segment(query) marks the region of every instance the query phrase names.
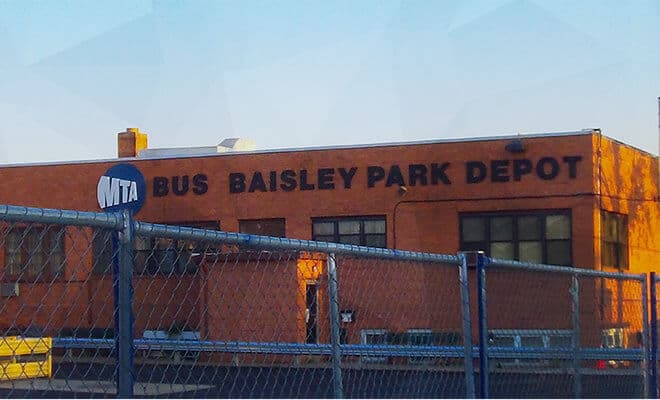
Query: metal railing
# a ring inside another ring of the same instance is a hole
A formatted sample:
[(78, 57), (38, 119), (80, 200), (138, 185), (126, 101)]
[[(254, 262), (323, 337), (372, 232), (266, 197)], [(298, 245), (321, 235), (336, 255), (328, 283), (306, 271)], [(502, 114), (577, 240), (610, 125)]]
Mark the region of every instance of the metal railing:
[[(0, 395), (7, 397), (46, 395), (50, 397), (99, 396), (218, 397), (381, 397), (598, 396), (603, 389), (622, 396), (653, 396), (657, 387), (655, 370), (657, 329), (655, 295), (656, 277), (652, 277), (650, 311), (646, 276), (491, 259), (479, 253), (435, 254), (235, 233), (135, 221), (129, 213), (101, 213), (0, 206), (2, 281), (0, 315), (5, 337), (18, 336), (52, 338), (52, 374), (47, 378), (0, 381)], [(603, 332), (608, 329), (623, 336), (612, 346), (603, 346)]]

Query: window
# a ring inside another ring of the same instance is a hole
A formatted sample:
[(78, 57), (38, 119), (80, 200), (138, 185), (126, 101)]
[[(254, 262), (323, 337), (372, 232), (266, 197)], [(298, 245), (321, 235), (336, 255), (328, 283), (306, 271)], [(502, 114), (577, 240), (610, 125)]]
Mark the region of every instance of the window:
[(628, 269), (627, 219), (625, 215), (602, 211), (601, 216), (601, 245), (602, 265), (608, 267), (617, 268), (621, 270)]
[(549, 213), (545, 212), (526, 213), (468, 214), (460, 215), (461, 251), (482, 250), (489, 256), (495, 258), (517, 260), (525, 262), (559, 265), (572, 265), (571, 246), (571, 218), (568, 212)]
[(36, 281), (54, 278), (62, 272), (65, 262), (64, 246), (65, 228), (54, 226), (47, 227), (39, 226), (29, 227), (10, 227), (5, 234), (5, 275), (8, 279), (23, 281)]
[[(573, 347), (572, 342), (572, 332), (569, 330), (493, 330), (489, 332), (489, 338), (488, 343), (489, 347), (509, 347), (518, 349), (551, 348), (561, 348), (570, 349)], [(527, 358), (529, 359), (500, 359), (497, 365), (504, 366), (550, 365), (550, 360)], [(554, 360), (555, 364), (562, 360)]]
[(285, 237), (285, 218), (274, 218), (272, 219), (240, 220), (239, 221), (239, 232), (241, 233), (277, 237)]
[(94, 258), (93, 259), (93, 272), (97, 274), (107, 274), (112, 272), (113, 258), (113, 253), (114, 251), (112, 237), (112, 231), (106, 230), (95, 229), (93, 235), (92, 241)]
[[(191, 273), (195, 273), (199, 267), (194, 256), (204, 253), (215, 252), (219, 251), (214, 245), (191, 240), (178, 240), (166, 238), (155, 238), (151, 237), (135, 236), (135, 269), (138, 274), (167, 274), (174, 273), (178, 274)], [(187, 222), (169, 223), (172, 225), (217, 230), (220, 224), (216, 221), (210, 221), (208, 222)]]
[(367, 217), (361, 218), (348, 217), (344, 218), (319, 218), (313, 219), (312, 240), (375, 247), (387, 247), (386, 232), (386, 224), (385, 217)]
[[(368, 345), (386, 345), (388, 342), (388, 331), (384, 329), (367, 329), (361, 331), (361, 343)], [(387, 357), (379, 356), (361, 356), (361, 362), (370, 363), (386, 363), (388, 359)]]
[[(431, 330), (427, 329), (409, 329), (407, 333), (408, 344), (412, 346), (432, 346), (434, 343), (434, 336)], [(411, 364), (430, 364), (433, 359), (429, 357), (415, 356), (408, 357)]]
[(614, 348), (627, 348), (626, 337), (623, 328), (611, 328), (602, 330), (601, 334), (602, 340), (602, 346), (609, 349)]

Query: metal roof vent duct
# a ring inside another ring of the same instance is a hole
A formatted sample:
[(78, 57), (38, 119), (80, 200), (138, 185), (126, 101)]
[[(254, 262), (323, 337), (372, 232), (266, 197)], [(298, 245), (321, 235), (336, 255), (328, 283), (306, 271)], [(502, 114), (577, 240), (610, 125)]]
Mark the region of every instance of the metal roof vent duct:
[(255, 142), (249, 139), (243, 138), (229, 138), (224, 140), (218, 145), (217, 150), (218, 152), (239, 151), (253, 151), (255, 148)]
[(145, 149), (140, 151), (138, 155), (139, 158), (151, 158), (174, 157), (201, 156), (219, 154), (217, 153), (240, 152), (254, 151), (255, 147), (255, 142), (249, 139), (241, 138), (229, 138), (224, 140), (219, 144), (215, 146), (187, 147), (175, 148), (165, 148)]

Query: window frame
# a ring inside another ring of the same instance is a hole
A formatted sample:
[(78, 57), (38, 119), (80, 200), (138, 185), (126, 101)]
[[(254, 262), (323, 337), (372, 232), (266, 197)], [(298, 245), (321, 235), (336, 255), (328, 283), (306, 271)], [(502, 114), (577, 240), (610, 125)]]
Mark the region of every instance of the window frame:
[[(339, 239), (343, 236), (352, 236), (357, 235), (359, 238), (359, 246), (368, 246), (366, 240), (367, 236), (376, 235), (384, 237), (384, 246), (378, 248), (388, 248), (387, 215), (370, 215), (368, 216), (347, 216), (325, 217), (313, 217), (311, 221), (311, 237), (313, 241), (321, 241), (337, 243), (342, 243)], [(333, 236), (332, 240), (324, 239), (322, 240), (316, 239), (320, 236), (331, 236), (329, 235), (316, 235), (314, 232), (314, 226), (318, 223), (333, 223)], [(339, 234), (339, 222), (358, 221), (360, 225), (358, 234)], [(382, 221), (384, 224), (384, 233), (365, 233), (365, 221)]]
[[(573, 343), (572, 345), (573, 334), (571, 330), (555, 329), (557, 330), (537, 329), (494, 329), (488, 331), (489, 337), (512, 338), (513, 342), (512, 348), (516, 349), (531, 348), (522, 346), (522, 338), (540, 338), (543, 346), (535, 348), (550, 349), (573, 349)], [(547, 359), (522, 359), (516, 358), (514, 359), (503, 359), (497, 363), (501, 366), (519, 367), (532, 366), (546, 366), (551, 364), (551, 360)], [(571, 340), (571, 347), (551, 346), (551, 338), (567, 338)], [(492, 346), (489, 342), (489, 347), (502, 347), (506, 348), (509, 346)]]
[[(199, 270), (199, 266), (191, 257), (196, 253), (200, 253), (200, 249), (199, 245), (196, 246), (193, 240), (177, 239), (162, 237), (158, 237), (140, 236), (148, 240), (148, 249), (142, 250), (135, 250), (137, 256), (138, 251), (146, 253), (145, 264), (142, 270), (137, 270), (137, 262), (135, 267), (137, 275), (147, 275), (151, 276), (160, 275), (180, 275), (195, 274)], [(214, 220), (207, 220), (205, 221), (185, 221), (165, 222), (164, 224), (176, 226), (212, 230), (220, 230), (220, 221)], [(181, 257), (185, 250), (191, 255), (186, 262)], [(173, 261), (171, 268), (163, 269), (163, 263)], [(211, 248), (212, 251), (219, 252), (219, 248)], [(170, 261), (166, 257), (173, 257)], [(202, 249), (206, 253), (207, 249)]]
[[(628, 215), (607, 210), (601, 209), (601, 219), (600, 223), (601, 227), (600, 231), (601, 265), (602, 267), (615, 269), (620, 271), (629, 270), (630, 268), (629, 232)], [(613, 241), (606, 236), (607, 219), (613, 218), (616, 224), (617, 232), (617, 238)], [(605, 252), (603, 250), (607, 245), (613, 245), (615, 253), (613, 263), (606, 261), (604, 256)], [(625, 238), (621, 240), (621, 232), (623, 232)]]
[[(193, 274), (197, 272), (199, 266), (193, 260), (185, 261), (183, 267), (185, 268), (182, 272), (178, 267), (179, 261), (172, 268), (162, 269), (163, 257), (167, 257), (169, 252), (174, 252), (175, 256), (174, 260), (180, 260), (182, 250), (192, 241), (175, 239), (135, 235), (134, 242), (134, 274), (138, 276), (145, 276), (168, 275), (172, 274), (177, 275)], [(212, 221), (197, 221), (169, 222), (165, 224), (187, 227), (216, 230), (220, 230), (220, 221), (210, 220)], [(92, 271), (95, 275), (107, 275), (112, 273), (111, 266), (103, 269), (102, 271), (96, 268), (99, 263), (99, 254), (94, 244), (93, 265)], [(112, 231), (97, 229), (93, 230), (94, 239), (98, 233), (103, 233), (111, 235)], [(192, 256), (197, 248), (193, 247), (187, 249)], [(103, 247), (107, 248), (107, 244)], [(220, 251), (218, 247), (216, 251)]]
[(281, 235), (272, 236), (270, 237), (275, 237), (286, 238), (286, 218), (259, 218), (257, 219), (238, 219), (238, 229), (239, 233), (249, 234), (254, 235), (264, 235), (261, 233), (257, 233), (247, 232), (247, 229), (242, 229), (245, 227), (243, 224), (259, 223), (264, 222), (282, 222), (282, 230)]
[[(433, 346), (434, 344), (433, 330), (428, 328), (413, 328), (405, 331), (406, 339), (406, 343), (408, 346), (419, 346), (412, 343), (412, 339), (415, 334), (422, 334), (427, 335), (430, 339), (430, 343), (426, 345), (427, 344), (418, 345), (421, 346)], [(412, 365), (431, 365), (435, 359), (432, 357), (418, 356), (408, 356), (408, 363)]]
[[(467, 246), (467, 244), (485, 244), (485, 248), (480, 249), (490, 256), (490, 248), (493, 243), (513, 243), (513, 260), (520, 260), (520, 243), (537, 241), (541, 243), (541, 260), (540, 264), (549, 264), (548, 259), (548, 243), (567, 241), (570, 262), (566, 264), (559, 264), (557, 265), (573, 266), (574, 262), (573, 247), (573, 221), (571, 209), (545, 209), (541, 210), (511, 210), (480, 212), (459, 212), (459, 245), (460, 251), (473, 251), (475, 246)], [(547, 236), (547, 216), (568, 216), (570, 239), (549, 239)], [(484, 232), (485, 238), (481, 241), (465, 241), (463, 237), (464, 218), (485, 218)], [(540, 230), (540, 236), (538, 240), (521, 240), (518, 225), (518, 219), (524, 217), (538, 217), (541, 223)], [(507, 241), (496, 240), (492, 240), (491, 235), (491, 219), (500, 217), (504, 218), (508, 217), (512, 218), (512, 222), (511, 239)]]
[[(35, 283), (44, 282), (62, 279), (66, 266), (66, 245), (67, 227), (63, 225), (23, 224), (8, 225), (3, 229), (4, 239), (3, 254), (4, 258), (3, 265), (3, 282)], [(38, 265), (39, 271), (34, 274), (30, 273), (28, 262), (34, 252), (28, 249), (29, 245), (29, 233), (36, 233), (36, 239), (40, 241), (40, 255), (43, 261)], [(17, 272), (12, 271), (8, 261), (11, 257), (9, 253), (20, 253), (20, 259)], [(9, 241), (7, 239), (13, 232), (17, 232), (18, 238), (18, 249), (12, 250), (8, 248)], [(59, 260), (52, 258), (59, 253)], [(60, 242), (54, 248), (53, 243)]]
[[(388, 336), (390, 332), (386, 329), (362, 329), (360, 332), (360, 343), (363, 345), (374, 345), (366, 341), (368, 335), (379, 335), (384, 338), (383, 345), (388, 345)], [(360, 356), (360, 363), (379, 363), (384, 364), (388, 363), (389, 359), (387, 356)]]

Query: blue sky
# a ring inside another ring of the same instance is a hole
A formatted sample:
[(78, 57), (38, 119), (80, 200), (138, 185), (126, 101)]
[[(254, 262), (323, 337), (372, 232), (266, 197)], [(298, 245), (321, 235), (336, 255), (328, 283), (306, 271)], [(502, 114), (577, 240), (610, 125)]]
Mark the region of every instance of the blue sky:
[(135, 126), (149, 133), (150, 147), (213, 145), (228, 137), (253, 138), (259, 149), (434, 139), (601, 128), (605, 134), (651, 152), (658, 153), (658, 97), (660, 93), (660, 1), (467, 0), (407, 1), (64, 1), (0, 0), (0, 163), (109, 158), (116, 156), (116, 132)]

